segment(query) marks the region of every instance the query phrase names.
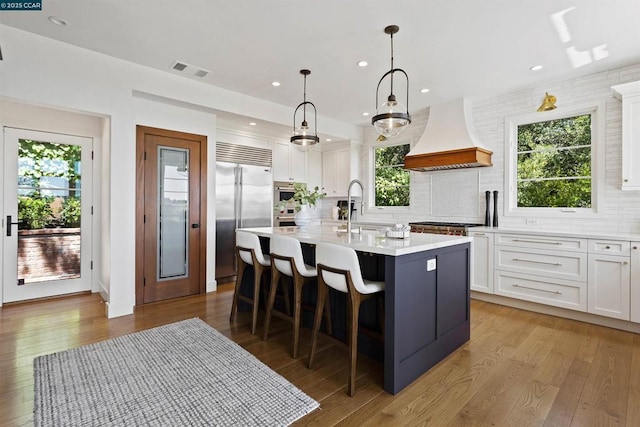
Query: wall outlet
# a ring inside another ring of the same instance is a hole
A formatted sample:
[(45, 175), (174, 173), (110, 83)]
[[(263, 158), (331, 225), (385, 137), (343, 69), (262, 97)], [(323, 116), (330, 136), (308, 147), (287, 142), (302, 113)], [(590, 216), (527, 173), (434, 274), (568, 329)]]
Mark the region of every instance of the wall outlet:
[(432, 271), (436, 269), (436, 259), (431, 259), (427, 260), (427, 271)]

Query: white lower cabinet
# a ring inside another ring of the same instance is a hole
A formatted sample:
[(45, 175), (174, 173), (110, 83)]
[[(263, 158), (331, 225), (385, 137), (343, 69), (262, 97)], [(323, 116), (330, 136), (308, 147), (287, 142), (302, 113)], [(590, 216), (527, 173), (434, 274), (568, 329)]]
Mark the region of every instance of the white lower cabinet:
[(587, 305), (587, 240), (575, 238), (505, 234), (501, 234), (495, 238), (495, 259), (494, 288), (496, 294), (508, 297), (575, 310), (586, 311)]
[(589, 266), (588, 277), (588, 312), (591, 313), (624, 320), (630, 320), (630, 241), (618, 241), (589, 239), (589, 255), (588, 262)]
[(630, 266), (631, 270), (630, 277), (630, 320), (633, 322), (640, 323), (640, 242), (631, 242), (630, 255)]
[(494, 293), (494, 280), (493, 276), (494, 264), (493, 258), (494, 244), (494, 237), (493, 233), (476, 232), (470, 231), (469, 236), (473, 237), (472, 247), (471, 268), (471, 281), (470, 290), (488, 293)]
[(629, 257), (593, 254), (589, 254), (588, 308), (588, 312), (595, 314), (626, 320), (630, 320), (630, 268)]
[[(500, 232), (470, 231), (469, 235), (473, 237), (472, 276), (471, 290), (478, 291), (589, 313), (601, 316), (640, 323), (640, 241), (611, 240), (594, 237), (587, 238), (564, 235), (551, 236), (540, 233), (520, 234), (516, 232)], [(493, 261), (488, 252), (493, 245)]]
[(560, 279), (519, 273), (496, 270), (494, 283), (495, 289), (495, 293), (500, 295), (558, 307), (581, 311), (586, 311), (587, 305), (587, 282), (573, 281)]

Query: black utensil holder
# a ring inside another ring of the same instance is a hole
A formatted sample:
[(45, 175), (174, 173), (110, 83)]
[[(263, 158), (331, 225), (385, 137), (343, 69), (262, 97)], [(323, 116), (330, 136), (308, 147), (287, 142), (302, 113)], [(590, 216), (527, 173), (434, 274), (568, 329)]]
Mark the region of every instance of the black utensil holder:
[(490, 203), (491, 195), (491, 191), (487, 191), (485, 192), (486, 204), (485, 220), (484, 225), (486, 226), (490, 226), (491, 224), (491, 219), (490, 210), (491, 208)]
[(493, 213), (493, 227), (498, 227), (498, 192), (496, 189), (494, 192), (493, 190), (494, 201), (493, 199), (494, 204)]

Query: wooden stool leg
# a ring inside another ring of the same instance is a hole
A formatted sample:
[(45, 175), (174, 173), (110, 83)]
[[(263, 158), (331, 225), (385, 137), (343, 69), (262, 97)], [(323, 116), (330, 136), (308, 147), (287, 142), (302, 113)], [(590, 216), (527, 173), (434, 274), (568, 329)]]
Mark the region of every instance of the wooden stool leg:
[(355, 395), (356, 377), (357, 351), (358, 343), (358, 329), (359, 311), (361, 299), (359, 293), (354, 293), (350, 295), (350, 303), (351, 309), (349, 318), (350, 322), (349, 333), (349, 348), (350, 352), (349, 365), (349, 377), (347, 391), (350, 396)]
[(299, 336), (301, 315), (302, 295), (302, 290), (304, 283), (304, 278), (294, 272), (293, 283), (294, 281), (294, 296), (293, 319), (293, 344), (292, 357), (296, 359), (298, 351)]
[(314, 319), (312, 334), (312, 340), (309, 360), (308, 364), (308, 368), (311, 369), (313, 362), (317, 345), (317, 338), (318, 332), (322, 318), (325, 300), (327, 295), (327, 286), (319, 277), (318, 284), (318, 294)]
[(245, 268), (245, 264), (242, 260), (238, 254), (237, 257), (237, 266), (238, 270), (236, 274), (236, 279), (233, 298), (232, 301), (232, 306), (229, 320), (232, 321), (237, 313), (237, 305), (240, 287), (242, 282), (243, 274)]
[(254, 270), (254, 288), (252, 318), (252, 328), (251, 333), (254, 334), (256, 333), (257, 319), (259, 305), (259, 301), (261, 282), (262, 277), (263, 269), (262, 265), (255, 261)]
[(275, 300), (277, 289), (279, 285), (280, 279), (280, 272), (272, 265), (271, 283), (266, 313), (265, 322), (265, 329), (263, 339), (267, 340), (270, 327), (271, 316), (271, 312), (273, 308)]
[(292, 315), (291, 310), (291, 305), (289, 289), (288, 283), (284, 283), (283, 288), (282, 286), (285, 309), (285, 313), (290, 316)]
[(333, 336), (332, 328), (331, 311), (330, 304), (330, 300), (328, 292), (328, 288), (327, 290), (327, 294), (325, 300), (325, 324), (326, 332), (329, 336)]

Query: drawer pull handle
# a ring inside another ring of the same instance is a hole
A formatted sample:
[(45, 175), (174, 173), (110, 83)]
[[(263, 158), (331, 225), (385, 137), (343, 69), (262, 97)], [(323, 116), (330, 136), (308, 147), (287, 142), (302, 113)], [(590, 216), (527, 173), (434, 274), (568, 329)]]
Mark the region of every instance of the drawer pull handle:
[(477, 233), (473, 233), (473, 236), (485, 236), (485, 233), (481, 233), (475, 232)]
[(521, 288), (528, 289), (532, 290), (545, 292), (558, 295), (562, 295), (562, 293), (558, 291), (551, 291), (543, 289), (540, 289), (532, 287), (525, 286), (517, 284), (514, 284), (511, 286)]
[(560, 245), (563, 243), (559, 242), (552, 242), (546, 241), (532, 240), (516, 239), (512, 239), (513, 242), (535, 243), (547, 244), (554, 245)]
[(560, 263), (549, 262), (533, 260), (522, 259), (516, 258), (512, 258), (512, 261), (526, 262), (533, 263), (549, 265), (558, 266), (562, 266), (562, 264)]

